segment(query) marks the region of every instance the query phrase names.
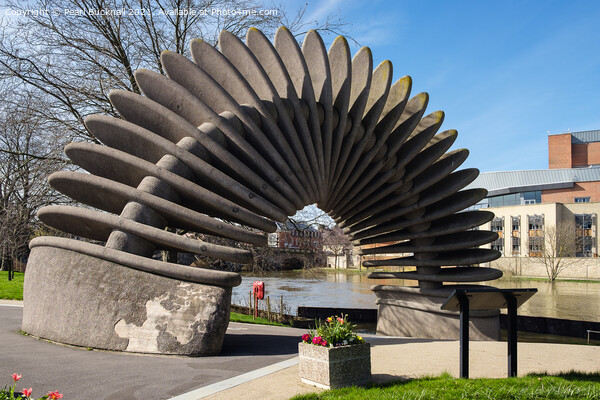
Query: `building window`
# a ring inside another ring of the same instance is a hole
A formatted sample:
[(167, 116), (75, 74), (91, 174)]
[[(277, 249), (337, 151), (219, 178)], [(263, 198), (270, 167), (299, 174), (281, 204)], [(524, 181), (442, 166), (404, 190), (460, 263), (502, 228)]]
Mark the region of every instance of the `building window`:
[(491, 248), (498, 251), (504, 255), (504, 218), (497, 217), (492, 220), (491, 225), (491, 231), (498, 233), (498, 239), (494, 240), (491, 245)]
[(490, 197), (486, 200), (488, 200), (489, 207), (495, 207), (512, 206), (524, 204), (532, 204), (541, 203), (541, 191), (531, 191), (529, 192), (515, 193), (497, 196)]
[(522, 204), (532, 204), (541, 203), (541, 191), (531, 191), (529, 192), (523, 192), (522, 195), (522, 200), (523, 198)]
[(511, 216), (511, 228), (512, 232), (511, 236), (512, 250), (513, 255), (520, 255), (520, 216)]
[(529, 257), (538, 257), (542, 256), (543, 249), (544, 243), (544, 235), (543, 231), (544, 227), (544, 215), (528, 215), (529, 239)]
[(575, 203), (589, 203), (590, 201), (590, 197), (575, 197)]
[(593, 237), (593, 214), (575, 214), (576, 240), (576, 257), (592, 257)]

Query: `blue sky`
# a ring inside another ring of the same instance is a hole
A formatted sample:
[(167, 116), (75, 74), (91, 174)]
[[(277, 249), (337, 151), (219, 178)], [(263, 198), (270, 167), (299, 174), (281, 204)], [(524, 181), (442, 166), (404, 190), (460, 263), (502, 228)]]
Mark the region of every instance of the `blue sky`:
[[(310, 20), (324, 18), (327, 13), (337, 13), (349, 24), (346, 31), (362, 45), (372, 48), (375, 66), (386, 58), (393, 62), (395, 80), (407, 74), (414, 78), (412, 95), (427, 91), (431, 97), (427, 111), (443, 110), (446, 114), (442, 130), (456, 129), (460, 135), (453, 148), (467, 147), (471, 153), (463, 167), (475, 167), (485, 171), (544, 169), (548, 167), (547, 134), (600, 129), (600, 1), (432, 1), (330, 0), (308, 2), (307, 16)], [(291, 9), (303, 5), (305, 1), (292, 1), (285, 4)], [(328, 46), (333, 37), (326, 39)]]

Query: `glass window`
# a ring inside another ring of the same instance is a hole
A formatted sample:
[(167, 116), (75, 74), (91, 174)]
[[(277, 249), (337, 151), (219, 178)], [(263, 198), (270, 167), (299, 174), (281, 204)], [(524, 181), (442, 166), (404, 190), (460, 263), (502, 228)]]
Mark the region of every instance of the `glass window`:
[(504, 227), (504, 218), (497, 217), (492, 220), (491, 225), (491, 231), (498, 232), (498, 239), (494, 240), (491, 244), (491, 248), (498, 251), (503, 254), (504, 252), (503, 246), (504, 244), (504, 233), (503, 235)]
[(544, 226), (544, 215), (528, 215), (529, 236), (529, 257), (538, 257), (542, 256), (543, 249), (544, 243), (544, 234), (543, 230)]
[(575, 203), (589, 203), (590, 201), (590, 197), (575, 197)]
[(593, 231), (592, 232), (593, 222), (593, 214), (576, 214), (575, 217), (576, 239), (576, 257), (592, 257)]
[(511, 216), (511, 222), (512, 230), (511, 234), (512, 254), (515, 255), (520, 255), (520, 216)]

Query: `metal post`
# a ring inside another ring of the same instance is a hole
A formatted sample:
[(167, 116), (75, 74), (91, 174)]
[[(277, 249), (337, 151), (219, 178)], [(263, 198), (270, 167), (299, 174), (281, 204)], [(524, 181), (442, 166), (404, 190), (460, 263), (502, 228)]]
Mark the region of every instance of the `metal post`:
[(249, 315), (254, 315), (252, 308), (253, 306), (253, 291), (250, 291), (249, 298), (249, 308), (248, 306)]
[(517, 376), (517, 299), (512, 295), (507, 295), (506, 297), (508, 309), (508, 324), (507, 328), (508, 346), (508, 377), (512, 377)]
[(469, 375), (469, 300), (467, 296), (463, 294), (457, 294), (460, 305), (460, 378), (468, 379)]
[(254, 318), (257, 318), (258, 316), (258, 297), (256, 293), (254, 293), (254, 299), (255, 303), (254, 308)]
[(14, 276), (13, 269), (12, 258), (10, 258), (8, 264), (8, 281), (10, 281), (12, 280)]

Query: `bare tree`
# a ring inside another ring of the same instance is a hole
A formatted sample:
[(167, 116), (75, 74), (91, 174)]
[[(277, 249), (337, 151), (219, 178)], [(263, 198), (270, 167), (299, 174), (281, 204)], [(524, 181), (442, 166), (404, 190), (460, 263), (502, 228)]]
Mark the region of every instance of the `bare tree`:
[(554, 282), (560, 273), (573, 264), (576, 260), (571, 257), (575, 256), (577, 245), (575, 222), (571, 221), (563, 221), (551, 226), (544, 226), (543, 231), (543, 238), (541, 241), (541, 249), (536, 254), (537, 261), (544, 264), (549, 281)]
[[(66, 144), (74, 140), (96, 141), (82, 123), (85, 117), (95, 113), (119, 117), (108, 99), (109, 92), (115, 88), (140, 93), (133, 74), (136, 69), (149, 68), (164, 74), (159, 58), (163, 51), (170, 50), (189, 56), (188, 42), (194, 38), (201, 38), (216, 46), (220, 30), (227, 30), (241, 37), (253, 26), (270, 35), (282, 24), (298, 35), (309, 27), (327, 33), (342, 33), (345, 23), (328, 15), (321, 24), (305, 20), (306, 5), (290, 16), (281, 8), (262, 0), (42, 0), (31, 2), (8, 0), (2, 4), (7, 8), (23, 11), (20, 17), (0, 19), (0, 94), (15, 94), (0, 105), (0, 121), (2, 132), (0, 158), (0, 211), (2, 258), (21, 257), (27, 253), (27, 240), (39, 226), (34, 216), (39, 207), (56, 201), (58, 195), (49, 188), (45, 179), (49, 171), (61, 169), (64, 162), (62, 150)], [(26, 10), (46, 10), (35, 14)]]
[(326, 252), (329, 251), (333, 253), (335, 258), (334, 264), (334, 268), (338, 270), (338, 261), (340, 256), (344, 256), (347, 258), (349, 254), (352, 249), (352, 244), (343, 232), (337, 225), (329, 229), (324, 230), (323, 235), (323, 244)]
[[(164, 73), (160, 60), (161, 52), (168, 50), (189, 56), (188, 41), (194, 38), (201, 38), (216, 46), (220, 30), (227, 30), (241, 37), (251, 27), (258, 27), (270, 36), (278, 26), (288, 23), (291, 31), (306, 30), (308, 23), (303, 20), (306, 5), (291, 19), (281, 7), (276, 7), (263, 0), (44, 0), (34, 3), (9, 0), (6, 5), (10, 8), (23, 11), (25, 15), (11, 22), (4, 21), (0, 35), (0, 77), (14, 77), (47, 96), (48, 100), (36, 109), (41, 116), (64, 127), (69, 140), (76, 138), (93, 139), (82, 123), (86, 115), (97, 113), (116, 116), (116, 111), (108, 100), (108, 93), (115, 88), (139, 93), (134, 74), (135, 69), (146, 68)], [(311, 23), (311, 28), (326, 32), (339, 33), (345, 24), (338, 19), (327, 17), (322, 24)], [(41, 13), (25, 13), (27, 9), (49, 10)]]
[(32, 109), (32, 98), (25, 93), (15, 93), (4, 91), (1, 101), (0, 116), (0, 251), (2, 259), (2, 269), (7, 269), (14, 261), (26, 258), (28, 251), (27, 243), (39, 226), (34, 217), (36, 212), (41, 206), (61, 201), (62, 197), (52, 190), (46, 182), (46, 177), (53, 171), (63, 166), (64, 160), (54, 151), (58, 148), (50, 144), (57, 138), (50, 125), (46, 124)]

